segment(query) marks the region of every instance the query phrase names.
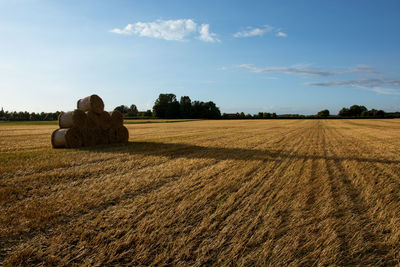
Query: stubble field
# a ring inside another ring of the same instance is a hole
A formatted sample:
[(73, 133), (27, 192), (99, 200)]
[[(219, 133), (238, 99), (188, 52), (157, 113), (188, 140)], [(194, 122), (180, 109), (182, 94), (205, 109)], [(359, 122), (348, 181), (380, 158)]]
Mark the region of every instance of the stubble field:
[(106, 146), (89, 149), (50, 149), (50, 135), (57, 125), (0, 125), (0, 265), (36, 264), (53, 265), (167, 265), (302, 265), (400, 265), (400, 120), (252, 120), (248, 121), (191, 121), (187, 122), (127, 125), (130, 132), (130, 143), (126, 145)]

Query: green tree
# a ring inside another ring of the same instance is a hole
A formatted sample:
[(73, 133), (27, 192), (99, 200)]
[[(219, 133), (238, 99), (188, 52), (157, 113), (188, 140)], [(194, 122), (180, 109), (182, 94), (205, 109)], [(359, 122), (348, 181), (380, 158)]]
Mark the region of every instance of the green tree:
[(182, 96), (180, 100), (180, 116), (183, 118), (192, 118), (193, 114), (192, 113), (192, 102), (189, 96)]
[(362, 113), (368, 111), (366, 107), (364, 106), (354, 105), (349, 108), (349, 110), (350, 116), (354, 116), (357, 117), (361, 116)]
[(129, 116), (137, 116), (138, 112), (138, 110), (136, 106), (137, 105), (132, 104), (129, 108), (127, 114)]
[(153, 107), (153, 113), (155, 117), (162, 118), (178, 118), (180, 114), (180, 106), (174, 94), (160, 94)]
[(379, 110), (376, 112), (376, 116), (379, 117), (384, 117), (385, 116), (385, 112), (383, 110)]
[(322, 117), (329, 117), (330, 113), (329, 110), (325, 109), (326, 110), (320, 110), (322, 111), (318, 112), (317, 116)]
[(116, 110), (122, 113), (123, 114), (127, 114), (129, 112), (129, 108), (125, 105), (122, 105), (117, 107), (113, 110)]
[(343, 108), (339, 111), (338, 115), (342, 117), (352, 116), (350, 114), (350, 112), (348, 108), (347, 108)]

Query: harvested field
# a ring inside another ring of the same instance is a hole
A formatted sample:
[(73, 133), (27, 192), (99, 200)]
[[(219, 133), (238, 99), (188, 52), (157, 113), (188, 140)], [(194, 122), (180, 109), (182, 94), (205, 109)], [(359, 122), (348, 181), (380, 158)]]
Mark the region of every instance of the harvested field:
[(186, 122), (126, 125), (130, 132), (130, 143), (91, 148), (56, 150), (51, 149), (50, 136), (56, 125), (0, 125), (0, 262), (6, 265), (29, 264), (62, 265), (130, 264), (137, 265), (233, 265), (362, 265), (383, 266), (400, 264), (400, 120), (251, 120), (247, 121), (190, 121)]

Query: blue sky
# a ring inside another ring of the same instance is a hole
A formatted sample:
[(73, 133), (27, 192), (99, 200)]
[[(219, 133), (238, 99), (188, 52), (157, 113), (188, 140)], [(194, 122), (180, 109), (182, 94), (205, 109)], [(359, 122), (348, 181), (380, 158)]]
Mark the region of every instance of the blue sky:
[(247, 113), (264, 112), (313, 114), (325, 108), (336, 114), (342, 107), (359, 104), (390, 111), (400, 110), (400, 26), (400, 1), (326, 1), (149, 1), (73, 1), (0, 0), (0, 106), (7, 110), (36, 111), (73, 110), (79, 98), (95, 93), (102, 97), (108, 111), (121, 104), (136, 104), (140, 110), (150, 109), (160, 93), (175, 93), (178, 97), (188, 94), (193, 100), (214, 101), (225, 112), (243, 111)]

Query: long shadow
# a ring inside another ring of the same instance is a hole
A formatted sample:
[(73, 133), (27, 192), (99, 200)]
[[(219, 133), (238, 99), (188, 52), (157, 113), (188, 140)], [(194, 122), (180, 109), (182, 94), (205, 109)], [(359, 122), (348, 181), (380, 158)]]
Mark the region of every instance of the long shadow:
[(318, 160), (319, 159), (341, 161), (347, 160), (351, 161), (390, 164), (399, 164), (400, 160), (394, 160), (374, 158), (352, 157), (342, 157), (318, 155), (313, 155), (290, 153), (290, 151), (286, 151), (255, 149), (216, 147), (209, 147), (178, 143), (139, 142), (131, 142), (124, 144), (119, 144), (102, 146), (81, 148), (80, 150), (96, 152), (119, 153), (126, 153), (132, 155), (161, 156), (171, 158), (186, 158), (190, 159), (199, 158), (206, 158), (220, 160), (259, 160), (267, 162), (270, 161), (280, 161), (288, 157), (309, 160), (310, 159)]

